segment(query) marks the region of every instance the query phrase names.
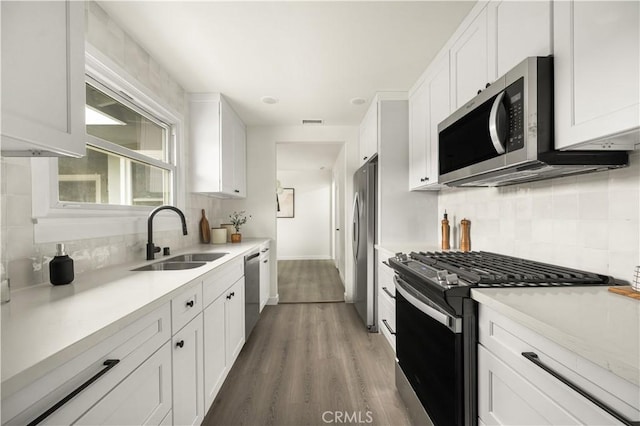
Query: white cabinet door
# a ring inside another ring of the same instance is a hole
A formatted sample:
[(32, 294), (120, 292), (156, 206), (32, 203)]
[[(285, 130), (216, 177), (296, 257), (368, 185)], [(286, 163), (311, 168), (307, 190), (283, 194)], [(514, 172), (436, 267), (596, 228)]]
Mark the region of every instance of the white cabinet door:
[(640, 110), (640, 3), (636, 1), (603, 1), (593, 2), (571, 1), (556, 1), (554, 5), (554, 57), (555, 95), (555, 135), (556, 149), (633, 149), (634, 144), (639, 142)]
[(378, 104), (375, 98), (360, 125), (359, 156), (359, 161), (360, 165), (364, 164), (368, 160), (377, 153), (378, 133)]
[(194, 192), (203, 193), (222, 198), (242, 198), (246, 196), (246, 127), (240, 118), (233, 110), (226, 99), (219, 94), (192, 94), (190, 100), (191, 157), (192, 163), (191, 171)]
[(451, 110), (450, 105), (450, 72), (449, 55), (445, 55), (432, 64), (432, 73), (428, 79), (429, 105), (429, 112), (427, 130), (427, 173), (425, 181), (429, 187), (436, 189), (441, 188), (438, 184), (439, 180), (439, 149), (438, 124), (450, 115)]
[(171, 391), (172, 387), (171, 372), (171, 353), (170, 342), (167, 342), (154, 354), (128, 376), (95, 405), (72, 424), (85, 425), (155, 425), (160, 423), (171, 409)]
[(270, 290), (270, 264), (271, 266), (270, 259), (269, 243), (265, 243), (261, 248), (260, 265), (260, 312), (262, 310), (268, 301)]
[(438, 182), (439, 173), (438, 124), (450, 114), (450, 74), (449, 57), (448, 53), (433, 61), (427, 70), (425, 80), (413, 94), (409, 101), (410, 109), (410, 189), (440, 189)]
[(488, 38), (489, 76), (492, 81), (503, 75), (527, 57), (532, 56), (547, 56), (552, 54), (552, 21), (551, 17), (552, 5), (550, 1), (520, 1), (516, 2), (505, 0), (491, 1), (488, 5), (488, 25), (489, 31)]
[(203, 346), (203, 316), (201, 312), (173, 337), (172, 342), (173, 354), (172, 358), (173, 406), (173, 425), (198, 425), (202, 423), (205, 414), (204, 399), (203, 393), (204, 389)]
[(84, 2), (70, 1), (54, 1), (22, 2), (1, 2), (2, 76), (2, 155), (61, 155), (77, 157), (85, 155), (85, 126), (84, 107), (85, 103), (84, 62)]
[(244, 287), (245, 283), (243, 277), (234, 284), (228, 291), (226, 295), (225, 316), (227, 344), (227, 348), (226, 357), (228, 366), (233, 365), (245, 341), (245, 316)]
[(226, 356), (226, 339), (225, 312), (226, 294), (221, 296), (208, 306), (204, 311), (204, 375), (205, 405), (208, 409), (213, 402), (226, 376), (227, 369)]
[(487, 27), (487, 11), (485, 7), (480, 13), (453, 44), (450, 49), (451, 67), (451, 102), (453, 111), (458, 109), (475, 96), (479, 90), (484, 89), (487, 83), (492, 82), (488, 73), (488, 50)]
[(478, 349), (478, 414), (483, 423), (487, 425), (513, 425), (517, 424), (540, 425), (579, 425), (579, 421), (568, 414), (563, 408), (479, 344)]
[(410, 158), (409, 185), (411, 190), (421, 189), (425, 184), (425, 180), (427, 177), (427, 126), (429, 118), (429, 103), (428, 82), (424, 81), (419, 86), (409, 97), (409, 142)]

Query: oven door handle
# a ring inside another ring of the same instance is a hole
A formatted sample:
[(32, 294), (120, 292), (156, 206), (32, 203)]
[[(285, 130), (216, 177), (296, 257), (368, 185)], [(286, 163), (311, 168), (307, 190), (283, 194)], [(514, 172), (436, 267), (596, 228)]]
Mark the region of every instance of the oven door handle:
[(400, 293), (408, 302), (431, 318), (442, 324), (455, 333), (461, 333), (462, 331), (461, 319), (442, 312), (430, 306), (422, 301), (417, 297), (413, 295), (409, 285), (403, 280), (396, 275), (394, 278), (394, 282), (396, 287), (396, 291)]

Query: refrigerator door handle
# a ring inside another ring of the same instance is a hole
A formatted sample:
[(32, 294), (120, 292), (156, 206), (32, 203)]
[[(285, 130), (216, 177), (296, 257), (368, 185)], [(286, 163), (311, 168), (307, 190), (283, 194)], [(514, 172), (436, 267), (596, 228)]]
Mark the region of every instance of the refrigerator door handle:
[(359, 211), (360, 207), (359, 202), (359, 194), (357, 191), (355, 194), (353, 208), (353, 224), (352, 222), (353, 230), (352, 247), (354, 256), (354, 260), (358, 258), (359, 242)]

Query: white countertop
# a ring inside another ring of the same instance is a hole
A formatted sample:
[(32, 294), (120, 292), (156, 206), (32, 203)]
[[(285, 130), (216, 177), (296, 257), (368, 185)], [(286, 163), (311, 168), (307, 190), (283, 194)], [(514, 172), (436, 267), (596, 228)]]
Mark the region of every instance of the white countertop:
[(640, 385), (640, 301), (624, 296), (609, 292), (605, 286), (592, 287), (536, 288), (501, 289), (472, 289), (472, 298), (505, 316), (536, 332), (557, 344), (604, 368), (636, 385)]
[[(13, 291), (10, 302), (2, 306), (1, 367), (2, 394), (11, 394), (51, 370), (55, 368), (170, 300), (179, 293), (182, 287), (221, 265), (254, 249), (269, 239), (243, 239), (242, 243), (218, 245), (197, 245), (176, 252), (169, 256), (157, 256), (155, 261), (136, 261), (81, 274), (69, 285), (54, 286), (48, 283)], [(229, 252), (227, 256), (194, 269), (174, 271), (131, 271), (131, 269), (184, 253), (194, 252)]]

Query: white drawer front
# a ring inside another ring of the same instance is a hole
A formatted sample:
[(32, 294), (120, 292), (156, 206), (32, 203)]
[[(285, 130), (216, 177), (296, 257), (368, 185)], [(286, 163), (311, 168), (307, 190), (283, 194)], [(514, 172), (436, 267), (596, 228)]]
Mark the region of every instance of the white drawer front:
[(176, 333), (197, 315), (203, 309), (203, 299), (202, 284), (198, 282), (182, 292), (181, 294), (173, 298), (171, 302), (172, 320), (172, 334)]
[(640, 388), (551, 341), (529, 329), (499, 314), (483, 305), (479, 306), (479, 338), (480, 344), (547, 394), (552, 396), (555, 400), (562, 403), (564, 408), (586, 424), (595, 424), (590, 416), (582, 417), (577, 410), (588, 410), (582, 406), (593, 407), (600, 416), (601, 422), (608, 424), (616, 424), (610, 416), (556, 378), (523, 356), (524, 352), (533, 352), (544, 365), (554, 370), (564, 378), (611, 407), (629, 419), (640, 420)]
[(134, 322), (107, 339), (47, 374), (32, 384), (9, 396), (2, 395), (2, 423), (19, 425), (28, 423), (42, 414), (103, 369), (105, 361), (115, 359), (121, 361), (45, 420), (43, 424), (71, 424), (133, 371), (165, 342), (169, 340), (171, 334), (170, 307), (168, 303)]
[(230, 261), (214, 270), (205, 277), (203, 283), (203, 288), (204, 308), (210, 304), (239, 279), (244, 275), (244, 259), (241, 257)]

